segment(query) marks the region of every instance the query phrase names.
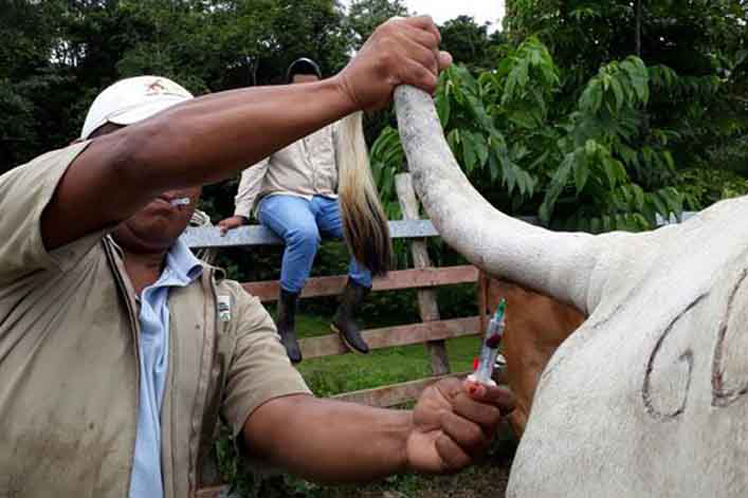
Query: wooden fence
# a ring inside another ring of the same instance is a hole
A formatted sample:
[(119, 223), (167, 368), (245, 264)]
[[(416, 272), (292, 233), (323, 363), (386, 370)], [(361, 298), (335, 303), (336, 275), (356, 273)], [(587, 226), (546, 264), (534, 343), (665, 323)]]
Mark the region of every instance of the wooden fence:
[[(446, 339), (480, 333), (481, 318), (477, 315), (441, 321), (435, 290), (439, 286), (478, 282), (479, 272), (474, 266), (433, 267), (426, 249), (426, 238), (439, 236), (430, 221), (418, 219), (419, 210), (410, 174), (401, 174), (396, 177), (396, 189), (404, 217), (402, 221), (389, 221), (392, 239), (409, 239), (415, 268), (390, 272), (385, 278), (374, 278), (372, 292), (416, 289), (421, 322), (406, 325), (364, 330), (361, 334), (372, 349), (423, 343), (430, 353), (432, 376), (410, 382), (339, 394), (334, 398), (363, 403), (374, 406), (387, 407), (415, 400), (424, 388), (437, 380), (447, 376), (464, 377), (468, 372), (455, 373), (451, 372), (445, 345)], [(186, 243), (192, 248), (248, 247), (266, 245), (282, 245), (282, 241), (264, 227), (256, 225), (237, 228), (222, 237), (215, 227), (190, 228), (183, 236)], [(325, 336), (299, 339), (303, 357), (307, 359), (349, 353), (338, 334), (330, 334)], [(344, 288), (347, 276), (314, 277), (309, 279), (300, 297), (305, 298), (338, 295)], [(279, 292), (279, 281), (243, 283), (245, 289), (265, 302), (277, 300)]]

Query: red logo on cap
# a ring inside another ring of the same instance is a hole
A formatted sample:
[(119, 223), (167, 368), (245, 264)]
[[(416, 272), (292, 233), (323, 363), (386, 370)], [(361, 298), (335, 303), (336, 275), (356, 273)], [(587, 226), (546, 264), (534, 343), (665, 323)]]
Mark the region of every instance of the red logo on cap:
[(160, 80), (156, 80), (147, 87), (147, 93), (150, 94), (157, 94), (167, 91), (166, 87), (162, 84)]

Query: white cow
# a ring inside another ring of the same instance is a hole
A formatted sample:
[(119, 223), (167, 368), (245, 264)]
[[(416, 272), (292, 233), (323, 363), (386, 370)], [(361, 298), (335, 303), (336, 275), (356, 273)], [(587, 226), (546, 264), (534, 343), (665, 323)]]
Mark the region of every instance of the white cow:
[(683, 223), (640, 234), (614, 233), (596, 236), (580, 233), (555, 233), (518, 221), (495, 210), (475, 191), (454, 160), (445, 141), (431, 99), (424, 93), (403, 86), (396, 93), (400, 132), (418, 193), (428, 214), (446, 242), (487, 273), (512, 280), (575, 306), (590, 318), (558, 348), (543, 373), (533, 403), (532, 412), (513, 465), (507, 496), (525, 498), (570, 497), (748, 497), (748, 257), (748, 197), (722, 202)]

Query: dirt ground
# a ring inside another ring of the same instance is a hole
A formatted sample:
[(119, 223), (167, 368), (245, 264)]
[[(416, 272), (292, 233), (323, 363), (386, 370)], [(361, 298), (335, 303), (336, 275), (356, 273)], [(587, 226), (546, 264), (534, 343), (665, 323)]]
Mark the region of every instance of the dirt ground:
[(453, 476), (441, 476), (433, 477), (423, 483), (422, 489), (411, 498), (504, 498), (512, 462), (516, 448), (518, 442), (508, 426), (505, 426), (493, 446), (484, 459), (474, 467)]
[(417, 494), (417, 498), (504, 498), (508, 481), (511, 462), (507, 461), (497, 465), (484, 465), (471, 471), (454, 476), (440, 477), (436, 478)]
[(341, 495), (362, 498), (504, 498), (513, 456), (516, 449), (516, 442), (512, 440), (504, 440), (496, 445), (482, 462), (469, 469), (454, 475), (441, 476), (417, 477), (408, 483), (401, 482), (385, 489), (379, 486), (351, 489)]

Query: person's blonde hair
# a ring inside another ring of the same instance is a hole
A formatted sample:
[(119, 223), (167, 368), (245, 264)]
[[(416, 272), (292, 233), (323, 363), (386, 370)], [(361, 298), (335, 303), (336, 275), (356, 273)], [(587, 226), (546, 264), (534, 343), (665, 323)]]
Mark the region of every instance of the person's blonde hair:
[(392, 267), (393, 253), (387, 218), (385, 214), (371, 173), (366, 145), (363, 132), (362, 111), (348, 116), (341, 121), (337, 139), (336, 156), (339, 178), (338, 190), (344, 237), (354, 257), (375, 275), (383, 275)]

